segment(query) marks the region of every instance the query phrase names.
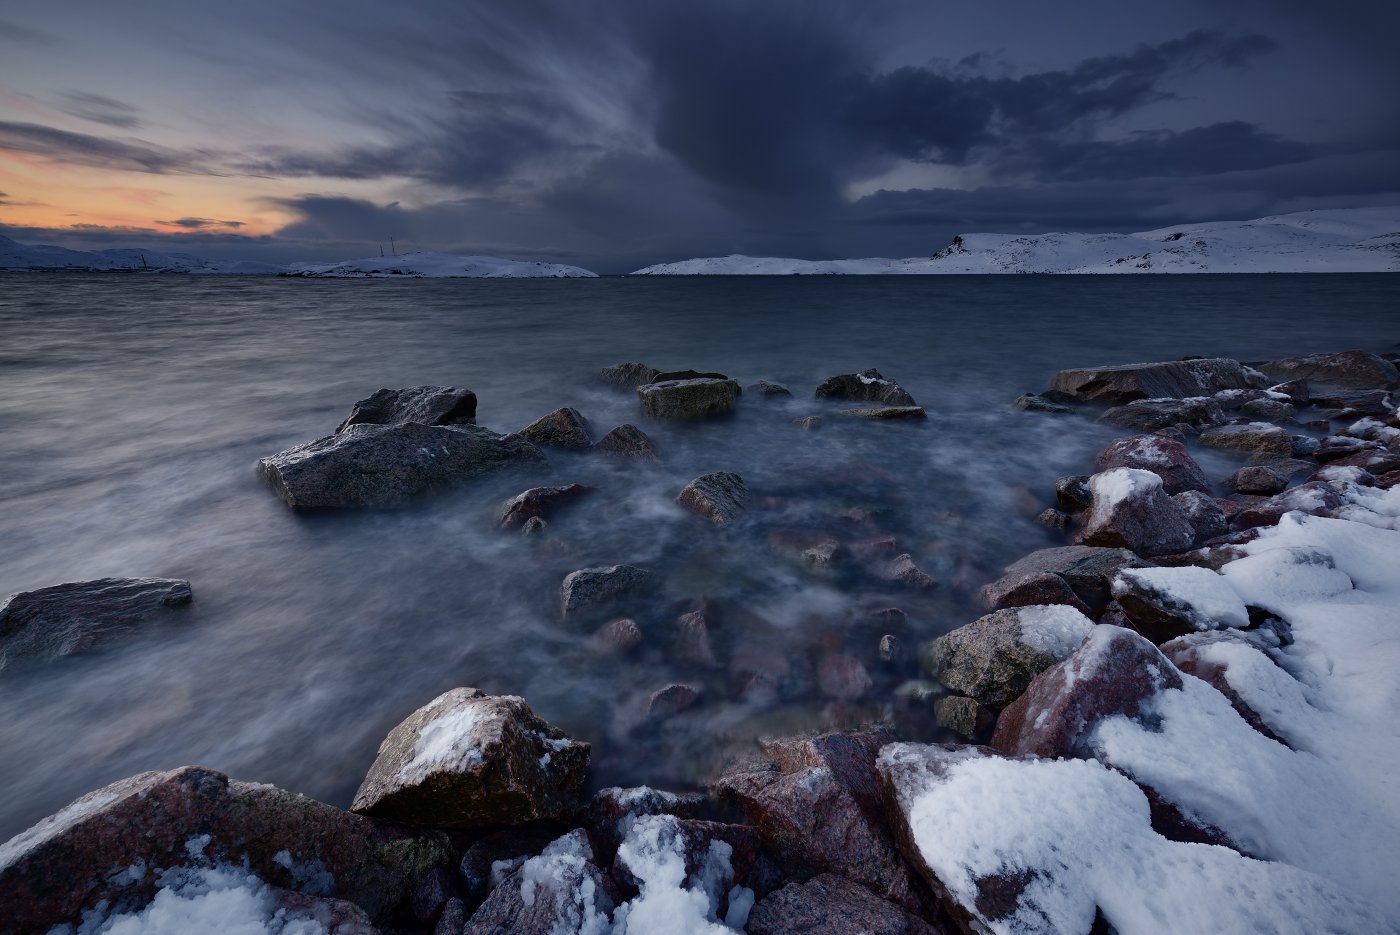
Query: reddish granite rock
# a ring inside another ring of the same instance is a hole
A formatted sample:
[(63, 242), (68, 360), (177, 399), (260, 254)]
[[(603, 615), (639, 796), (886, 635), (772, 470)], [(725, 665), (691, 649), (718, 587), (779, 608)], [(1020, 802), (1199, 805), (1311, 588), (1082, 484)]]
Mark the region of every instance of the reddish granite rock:
[(1137, 435), (1114, 440), (1106, 445), (1096, 456), (1095, 469), (1100, 472), (1122, 467), (1139, 469), (1152, 472), (1162, 478), (1164, 490), (1169, 494), (1176, 494), (1187, 490), (1210, 491), (1209, 483), (1203, 471), (1190, 455), (1185, 445), (1178, 441), (1154, 435)]
[(1342, 500), (1336, 490), (1326, 483), (1310, 482), (1285, 491), (1264, 501), (1252, 504), (1239, 511), (1231, 520), (1231, 527), (1236, 530), (1276, 525), (1286, 512), (1298, 511), (1314, 515), (1326, 515), (1342, 505)]
[(1143, 556), (1172, 553), (1189, 548), (1195, 540), (1195, 532), (1182, 510), (1163, 490), (1161, 478), (1150, 472), (1126, 468), (1120, 468), (1094, 475), (1090, 482), (1094, 503), (1085, 523), (1076, 536), (1076, 542), (1086, 545), (1125, 548)]
[(1312, 382), (1351, 387), (1376, 387), (1392, 385), (1400, 379), (1400, 374), (1395, 365), (1376, 355), (1358, 350), (1351, 350), (1337, 353), (1302, 356), (1260, 363), (1255, 367), (1275, 380), (1307, 380)]
[(682, 507), (720, 527), (729, 525), (746, 511), (750, 498), (750, 493), (741, 476), (731, 472), (712, 472), (697, 477), (683, 488), (676, 499)]
[(1219, 424), (1225, 420), (1224, 412), (1213, 399), (1196, 397), (1185, 399), (1145, 399), (1113, 407), (1100, 416), (1099, 421), (1116, 427), (1144, 432), (1153, 432), (1181, 426), (1191, 429)]
[(1131, 364), (1087, 369), (1059, 371), (1052, 379), (1050, 389), (1078, 400), (1119, 404), (1146, 398), (1182, 398), (1207, 396), (1220, 390), (1235, 388), (1250, 388), (1252, 384), (1244, 368), (1236, 361), (1223, 358)]
[(1216, 426), (1203, 431), (1199, 439), (1200, 444), (1205, 447), (1227, 450), (1259, 457), (1269, 457), (1286, 458), (1292, 455), (1292, 439), (1285, 430), (1267, 423), (1253, 422), (1249, 423)]
[(659, 463), (661, 459), (653, 441), (637, 427), (627, 422), (611, 430), (593, 446), (592, 451), (610, 456), (631, 458), (654, 463)]
[(538, 419), (519, 431), (519, 434), (540, 446), (569, 450), (587, 450), (592, 444), (589, 422), (576, 410), (569, 407), (562, 407)]
[(500, 508), (497, 523), (498, 528), (520, 528), (532, 518), (548, 519), (558, 510), (595, 489), (578, 483), (561, 486), (534, 487), (526, 490), (507, 501)]
[(938, 935), (938, 930), (924, 920), (895, 904), (880, 898), (864, 887), (836, 874), (824, 873), (804, 882), (793, 882), (757, 902), (751, 911), (745, 929), (751, 935)]

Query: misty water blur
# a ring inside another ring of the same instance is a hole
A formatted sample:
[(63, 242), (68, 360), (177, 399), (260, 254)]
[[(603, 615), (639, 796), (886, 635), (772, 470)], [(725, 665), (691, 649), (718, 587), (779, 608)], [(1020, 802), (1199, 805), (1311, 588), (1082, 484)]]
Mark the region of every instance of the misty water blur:
[[(388, 728), (444, 690), (462, 684), (525, 696), (541, 715), (593, 745), (596, 783), (700, 784), (718, 761), (762, 733), (822, 727), (880, 715), (897, 677), (886, 673), (868, 702), (842, 705), (820, 696), (811, 672), (821, 655), (851, 639), (850, 619), (864, 609), (897, 606), (909, 613), (913, 642), (974, 619), (973, 592), (1007, 562), (1057, 540), (1029, 518), (1049, 503), (1055, 476), (1083, 472), (1110, 431), (1087, 420), (1021, 414), (1006, 405), (1060, 368), (1197, 354), (1253, 358), (1392, 343), (1400, 276), (942, 277), (519, 281), (356, 281), (72, 275), (0, 275), (0, 596), (68, 581), (144, 574), (190, 579), (195, 605), (93, 652), (0, 677), (0, 841), (89, 790), (131, 773), (197, 763), (346, 806)], [(394, 512), (297, 516), (254, 477), (256, 458), (329, 433), (357, 400), (377, 389), (427, 383), (467, 386), (479, 395), (478, 423), (506, 432), (564, 404), (580, 409), (599, 435), (621, 422), (639, 423), (662, 448), (661, 468), (557, 454), (552, 480), (598, 486), (534, 542), (492, 528), (497, 503), (529, 484), (504, 479)], [(796, 394), (789, 402), (744, 395), (736, 417), (692, 427), (647, 424), (633, 396), (598, 387), (595, 371), (622, 360), (786, 382)], [(557, 585), (571, 569), (621, 561), (658, 569), (666, 584), (641, 619), (648, 646), (627, 659), (598, 653), (584, 630), (557, 622)], [(919, 594), (861, 577), (814, 578), (772, 545), (782, 530), (829, 531), (850, 542), (888, 533), (944, 586)], [(820, 378), (874, 366), (901, 382), (930, 413), (926, 425), (835, 421), (806, 434), (789, 425), (793, 417), (835, 409), (811, 398)], [(732, 530), (712, 530), (673, 504), (675, 493), (695, 475), (719, 469), (742, 473), (755, 495), (755, 510)], [(688, 667), (666, 650), (675, 617), (712, 597), (718, 667)], [(646, 694), (676, 680), (703, 687), (702, 702), (657, 730), (636, 724)], [(730, 660), (741, 655), (789, 667), (780, 691), (739, 693)]]

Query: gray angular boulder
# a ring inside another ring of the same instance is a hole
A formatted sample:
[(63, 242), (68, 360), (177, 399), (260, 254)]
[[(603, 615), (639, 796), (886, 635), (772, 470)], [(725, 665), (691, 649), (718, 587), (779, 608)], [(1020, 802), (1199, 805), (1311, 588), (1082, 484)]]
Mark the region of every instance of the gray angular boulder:
[(939, 930), (905, 909), (877, 896), (868, 889), (837, 874), (823, 873), (803, 882), (792, 882), (757, 902), (750, 912), (745, 929), (750, 935), (938, 935)]
[(609, 566), (597, 566), (575, 571), (565, 576), (560, 589), (561, 616), (566, 623), (606, 611), (613, 605), (646, 595), (656, 588), (657, 580), (654, 573), (631, 565), (618, 564)]
[(64, 584), (15, 594), (0, 608), (0, 671), (17, 664), (43, 663), (81, 652), (193, 600), (189, 581), (163, 578), (108, 578)]
[(1275, 380), (1284, 381), (1306, 380), (1316, 383), (1362, 388), (1388, 386), (1400, 381), (1400, 372), (1394, 364), (1374, 354), (1357, 350), (1328, 354), (1318, 354), (1288, 358), (1256, 364), (1256, 368)]
[[(0, 919), (7, 934), (43, 933), (54, 926), (79, 923), (81, 914), (105, 902), (107, 911), (132, 911), (148, 904), (155, 894), (159, 869), (186, 866), (201, 860), (245, 866), (271, 885), (316, 898), (329, 897), (353, 902), (378, 924), (388, 923), (406, 908), (415, 889), (435, 871), (452, 868), (452, 847), (442, 831), (414, 831), (397, 824), (365, 818), (268, 785), (233, 781), (223, 774), (201, 767), (185, 767), (171, 771), (141, 773), (87, 795), (0, 846)], [(140, 873), (114, 873), (134, 866)]]
[(654, 442), (642, 430), (631, 424), (625, 423), (612, 429), (592, 447), (594, 452), (610, 456), (636, 459), (653, 463), (660, 463), (660, 457)]
[(636, 391), (644, 413), (652, 419), (667, 421), (688, 421), (725, 415), (731, 412), (741, 392), (738, 382), (726, 377), (701, 377), (649, 383), (638, 387)]
[(590, 432), (590, 424), (576, 409), (563, 407), (547, 414), (520, 430), (518, 434), (539, 446), (567, 450), (587, 450), (593, 442)]
[(336, 429), (336, 434), (353, 425), (392, 425), (414, 422), (426, 425), (457, 425), (474, 423), (478, 398), (468, 389), (424, 385), (398, 389), (380, 389), (369, 397), (355, 403), (350, 414)]
[(1204, 542), (1228, 532), (1228, 522), (1224, 512), (1218, 503), (1206, 494), (1192, 490), (1175, 495), (1173, 499), (1180, 508), (1194, 531), (1197, 542)]
[(999, 610), (937, 638), (922, 647), (920, 657), (923, 670), (953, 692), (973, 699), (993, 712), (999, 711), (1022, 693), (1037, 674), (1071, 655), (1094, 626), (1092, 621), (1069, 606), (1050, 605)]
[(911, 406), (884, 406), (857, 408), (840, 410), (839, 414), (844, 417), (886, 421), (891, 420), (927, 420), (927, 415), (923, 407)]
[(571, 740), (563, 732), (536, 716), (524, 699), (513, 696), (492, 696), (473, 688), (452, 689), (413, 713), (390, 732), (353, 800), (352, 811), (414, 824), (465, 830), (543, 820), (567, 820), (579, 806), (590, 753), (589, 744)]
[(917, 407), (914, 398), (895, 381), (885, 377), (876, 369), (872, 368), (862, 372), (832, 376), (823, 381), (815, 390), (815, 398), (873, 402), (893, 407)]
[(1253, 387), (1246, 370), (1238, 361), (1224, 358), (1202, 359), (1132, 364), (1060, 371), (1051, 380), (1051, 390), (1079, 401), (1121, 404), (1140, 399), (1165, 398), (1181, 398), (1207, 396), (1221, 390)]
[(1261, 457), (1289, 458), (1293, 448), (1292, 438), (1286, 430), (1267, 423), (1254, 422), (1250, 423), (1215, 426), (1204, 430), (1198, 439), (1201, 446)]
[[(1072, 545), (1036, 550), (1005, 568), (1003, 578), (983, 589), (983, 597), (992, 609), (1025, 605), (1021, 603), (1002, 603), (1003, 595), (1014, 592), (1022, 581), (1047, 574), (1062, 578), (1079, 600), (1092, 609), (1102, 609), (1110, 600), (1111, 583), (1118, 569), (1125, 567), (1141, 567), (1148, 564), (1130, 550), (1118, 548)], [(1071, 603), (1067, 601), (1047, 601), (1041, 603)]]
[(654, 381), (659, 371), (642, 363), (622, 363), (603, 368), (599, 374), (599, 381), (605, 385), (622, 390), (629, 390)]
[(497, 523), (498, 528), (520, 528), (530, 520), (536, 518), (547, 520), (563, 507), (576, 501), (596, 488), (574, 483), (561, 486), (535, 487), (526, 490), (507, 501), (500, 508)]
[(741, 476), (731, 472), (714, 472), (698, 476), (683, 488), (676, 499), (682, 507), (720, 527), (726, 526), (733, 522), (746, 511), (750, 498), (750, 493)]
[(1099, 421), (1115, 427), (1143, 432), (1154, 432), (1182, 424), (1197, 427), (1219, 424), (1225, 420), (1225, 415), (1218, 403), (1209, 398), (1195, 397), (1183, 399), (1143, 399), (1112, 407), (1099, 416)]
[(411, 422), (397, 425), (353, 424), (338, 434), (295, 447), (258, 461), (259, 473), (289, 506), (299, 509), (322, 508), (383, 508), (403, 505), (431, 491), (460, 486), (476, 480), (510, 472), (545, 472), (550, 462), (534, 444), (518, 435), (502, 435), (474, 425), (443, 427)]
[(1178, 505), (1162, 490), (1162, 478), (1150, 472), (1128, 468), (1119, 468), (1093, 475), (1090, 481), (1093, 503), (1083, 527), (1076, 536), (1077, 544), (1125, 548), (1144, 557), (1179, 552), (1191, 547), (1195, 539), (1195, 531)]
[(1174, 439), (1148, 434), (1141, 434), (1114, 440), (1101, 449), (1095, 458), (1095, 470), (1100, 472), (1122, 467), (1150, 471), (1162, 478), (1164, 491), (1169, 494), (1176, 494), (1188, 490), (1209, 491), (1210, 485), (1204, 472), (1191, 456), (1184, 444)]

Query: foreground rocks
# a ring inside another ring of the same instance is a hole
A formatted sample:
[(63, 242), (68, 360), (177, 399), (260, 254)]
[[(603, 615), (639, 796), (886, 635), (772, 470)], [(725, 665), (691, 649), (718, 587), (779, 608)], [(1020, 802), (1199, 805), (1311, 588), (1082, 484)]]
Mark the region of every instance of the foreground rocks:
[(189, 604), (193, 598), (189, 581), (163, 578), (106, 578), (89, 581), (63, 584), (11, 596), (0, 609), (0, 672), (15, 665), (47, 662), (91, 648), (145, 622), (165, 615), (170, 609)]
[(414, 824), (465, 830), (516, 824), (535, 820), (567, 820), (581, 803), (581, 792), (589, 758), (590, 745), (568, 739), (561, 731), (536, 716), (523, 699), (512, 696), (491, 696), (477, 689), (461, 688), (448, 692), (416, 711), (390, 732), (355, 797), (352, 811)]
[(1374, 354), (1355, 350), (1329, 354), (1319, 354), (1288, 358), (1258, 364), (1257, 368), (1273, 379), (1279, 381), (1305, 380), (1339, 386), (1365, 388), (1395, 385), (1400, 378), (1396, 365)]
[(677, 497), (677, 501), (682, 507), (720, 527), (729, 525), (747, 510), (750, 497), (749, 491), (740, 475), (730, 472), (715, 472), (699, 476), (683, 488)]
[(354, 425), (398, 425), (412, 422), (427, 425), (461, 425), (474, 423), (478, 400), (473, 392), (466, 389), (425, 385), (400, 389), (382, 389), (355, 404), (350, 414), (335, 430), (337, 434)]
[(694, 378), (668, 380), (645, 384), (637, 388), (637, 394), (645, 414), (656, 420), (687, 421), (725, 415), (731, 412), (741, 392), (738, 382), (721, 376), (699, 376)]
[(1195, 531), (1180, 506), (1165, 493), (1161, 477), (1151, 472), (1128, 468), (1118, 468), (1092, 476), (1090, 483), (1093, 500), (1090, 512), (1076, 539), (1081, 544), (1105, 547), (1121, 547), (1143, 556), (1153, 556), (1182, 551), (1191, 547), (1195, 539)]
[(563, 407), (544, 416), (522, 429), (517, 433), (539, 446), (568, 450), (587, 450), (592, 444), (589, 423), (576, 409)]
[(757, 903), (750, 913), (746, 930), (751, 935), (938, 935), (938, 930), (927, 922), (897, 905), (878, 897), (864, 887), (836, 874), (823, 873), (805, 882), (791, 883)]

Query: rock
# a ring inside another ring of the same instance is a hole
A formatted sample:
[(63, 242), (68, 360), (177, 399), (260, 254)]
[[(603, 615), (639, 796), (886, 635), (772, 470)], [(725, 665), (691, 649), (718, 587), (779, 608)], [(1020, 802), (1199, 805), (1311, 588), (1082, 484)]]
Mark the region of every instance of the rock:
[(599, 374), (599, 379), (603, 384), (618, 389), (632, 389), (654, 381), (659, 371), (642, 363), (623, 363), (604, 368)]
[(531, 858), (494, 888), (466, 924), (461, 935), (550, 935), (602, 931), (615, 908), (606, 876), (593, 862), (593, 852), (586, 833), (580, 829), (563, 836), (548, 845), (540, 855)]
[(1200, 358), (1191, 360), (1133, 364), (1097, 368), (1059, 371), (1052, 379), (1051, 388), (1076, 400), (1120, 404), (1146, 398), (1182, 398), (1207, 396), (1220, 390), (1251, 387), (1246, 371), (1237, 361), (1223, 358), (1208, 359)]
[(1062, 510), (1068, 513), (1075, 513), (1090, 507), (1092, 503), (1092, 495), (1088, 486), (1089, 475), (1058, 477), (1055, 486), (1057, 504)]
[(561, 613), (565, 622), (570, 622), (627, 599), (642, 596), (655, 589), (657, 582), (654, 573), (629, 565), (620, 564), (609, 566), (596, 566), (575, 571), (566, 576), (561, 585)]
[(466, 906), (461, 899), (453, 897), (446, 903), (436, 926), (433, 931), (433, 935), (461, 935), (467, 920)]
[(595, 646), (602, 650), (619, 654), (628, 653), (643, 642), (644, 636), (635, 621), (629, 618), (620, 618), (603, 625), (594, 635), (593, 639)]
[(1269, 422), (1292, 422), (1295, 415), (1295, 408), (1289, 403), (1279, 400), (1264, 398), (1250, 401), (1240, 407), (1241, 412), (1252, 418)]
[(896, 667), (902, 667), (906, 656), (903, 639), (893, 634), (883, 634), (880, 638), (877, 649), (878, 658), (883, 664)]
[(354, 800), (352, 811), (417, 824), (465, 830), (540, 820), (567, 820), (579, 806), (591, 746), (567, 738), (563, 732), (536, 716), (524, 700), (514, 696), (490, 696), (474, 688), (452, 689), (413, 713), (389, 733)]
[(818, 666), (817, 675), (818, 685), (823, 695), (827, 697), (845, 701), (855, 701), (865, 696), (873, 686), (873, 682), (861, 661), (852, 655), (841, 653), (834, 653), (823, 658)]
[(717, 659), (713, 651), (709, 635), (709, 626), (704, 608), (685, 614), (678, 618), (674, 650), (675, 660), (684, 665), (702, 668), (712, 668), (717, 665)]
[(872, 368), (862, 372), (833, 376), (826, 379), (815, 390), (816, 398), (825, 399), (875, 402), (894, 407), (917, 407), (914, 398), (894, 381), (883, 377), (878, 370)]
[(759, 380), (748, 388), (749, 392), (764, 398), (776, 398), (789, 397), (793, 395), (789, 388), (784, 384), (763, 379)]
[(1342, 436), (1329, 436), (1320, 440), (1319, 446), (1312, 452), (1311, 457), (1318, 462), (1332, 462), (1367, 454), (1388, 454), (1382, 445), (1372, 441)]
[(1313, 405), (1340, 410), (1355, 414), (1386, 417), (1393, 414), (1394, 410), (1389, 393), (1385, 390), (1368, 390), (1370, 391), (1328, 392), (1316, 395), (1313, 400)]
[(709, 379), (728, 380), (727, 375), (716, 372), (704, 372), (691, 369), (674, 371), (662, 371), (657, 373), (651, 382), (662, 382), (699, 379)]
[(1377, 476), (1375, 482), (1376, 487), (1383, 490), (1389, 490), (1400, 484), (1400, 470), (1396, 470)]
[(1179, 506), (1163, 491), (1161, 478), (1150, 472), (1127, 468), (1120, 468), (1094, 475), (1090, 482), (1094, 502), (1085, 524), (1075, 538), (1079, 544), (1107, 547), (1123, 547), (1145, 557), (1181, 551), (1193, 545), (1195, 533)]
[[(1124, 567), (1144, 567), (1147, 563), (1127, 549), (1073, 545), (1038, 550), (1029, 554), (1006, 568), (1002, 578), (983, 589), (983, 599), (994, 609), (1001, 609), (998, 605), (1005, 595), (1017, 589), (1021, 582), (1047, 573), (1063, 578), (1077, 598), (1094, 611), (1101, 610), (1110, 600), (1111, 582), (1118, 569)], [(1065, 601), (1049, 601), (1048, 603), (1069, 603)], [(1004, 606), (1027, 606), (1008, 603)]]
[(1255, 367), (1275, 380), (1306, 380), (1310, 382), (1352, 387), (1373, 387), (1388, 386), (1400, 381), (1400, 374), (1395, 365), (1374, 354), (1356, 350), (1330, 354), (1317, 354), (1260, 363)]
[(1022, 693), (1037, 674), (1069, 656), (1094, 626), (1091, 620), (1072, 608), (1060, 606), (1010, 608), (991, 613), (941, 636), (921, 648), (921, 664), (924, 671), (955, 693), (970, 697), (993, 711), (999, 711)]
[[(352, 901), (378, 924), (385, 924), (405, 910), (414, 887), (436, 869), (452, 865), (451, 847), (442, 832), (415, 832), (395, 824), (368, 819), (265, 784), (230, 781), (226, 775), (196, 766), (169, 771), (141, 773), (85, 796), (0, 847), (0, 914), (6, 933), (46, 933), (52, 926), (80, 923), (82, 913), (103, 904), (106, 912), (135, 911), (151, 901), (157, 886), (157, 870), (189, 865), (198, 854), (210, 861), (246, 867), (272, 886), (312, 896)], [(127, 867), (140, 867), (141, 875), (113, 872)]]
[(1289, 458), (1292, 453), (1292, 440), (1285, 430), (1266, 423), (1254, 423), (1223, 425), (1210, 428), (1202, 432), (1198, 442), (1205, 447), (1233, 451), (1261, 457)]
[(1213, 399), (1197, 397), (1184, 399), (1147, 399), (1119, 405), (1109, 409), (1099, 417), (1099, 421), (1115, 427), (1143, 432), (1152, 432), (1179, 425), (1194, 427), (1215, 425), (1224, 421), (1225, 417), (1219, 405)]
[(371, 508), (399, 506), (427, 492), (510, 472), (548, 471), (549, 461), (535, 445), (518, 435), (502, 435), (474, 425), (443, 427), (411, 422), (385, 426), (369, 424), (352, 425), (338, 433), (259, 460), (259, 472), (281, 498), (294, 508)]
[(1222, 576), (1207, 568), (1187, 566), (1171, 568), (1121, 569), (1113, 584), (1113, 596), (1140, 634), (1159, 644), (1195, 631), (1249, 626), (1246, 607)]
[(540, 446), (571, 450), (587, 450), (592, 444), (589, 422), (576, 410), (568, 407), (562, 407), (542, 417), (519, 431), (520, 435)]
[(531, 537), (536, 536), (544, 532), (548, 526), (548, 522), (538, 515), (527, 519), (520, 527), (520, 532), (523, 537)]
[(560, 508), (591, 492), (594, 488), (578, 484), (570, 484), (563, 486), (537, 487), (528, 489), (505, 502), (500, 509), (497, 524), (498, 528), (514, 528), (524, 526), (527, 521), (533, 518), (545, 519), (551, 516)]
[(1096, 726), (1108, 717), (1123, 716), (1136, 721), (1143, 715), (1143, 703), (1165, 689), (1181, 689), (1182, 678), (1173, 665), (1146, 638), (1121, 627), (1101, 625), (1093, 628), (1081, 647), (1066, 660), (1041, 672), (1020, 697), (1000, 713), (991, 746), (1007, 755), (1088, 758), (1094, 754), (1086, 745)]
[(454, 387), (418, 386), (401, 389), (382, 389), (355, 404), (349, 416), (336, 428), (335, 433), (339, 434), (352, 425), (396, 425), (408, 423), (448, 426), (474, 423), (478, 399), (472, 391)]
[(1195, 541), (1200, 542), (1225, 534), (1228, 530), (1228, 522), (1224, 512), (1218, 503), (1206, 494), (1196, 491), (1187, 491), (1172, 497), (1182, 511), (1195, 533)]
[(189, 581), (163, 578), (106, 578), (82, 582), (67, 583), (12, 595), (0, 609), (0, 671), (14, 665), (44, 663), (88, 649), (164, 613), (167, 609), (189, 604), (193, 598)]
[(740, 475), (730, 472), (714, 472), (699, 476), (689, 483), (676, 498), (680, 506), (720, 527), (726, 526), (733, 522), (746, 510), (750, 498), (749, 491)]
[(923, 408), (915, 406), (904, 406), (902, 407), (873, 407), (857, 408), (840, 410), (839, 415), (846, 417), (874, 420), (925, 420), (928, 416)]
[(877, 571), (877, 576), (882, 580), (917, 589), (932, 589), (938, 586), (937, 580), (919, 568), (911, 554), (903, 553), (880, 566)]
[(1217, 653), (1211, 652), (1207, 647), (1220, 642), (1233, 642), (1259, 649), (1258, 642), (1249, 638), (1253, 634), (1245, 634), (1234, 631), (1219, 632), (1215, 631), (1185, 635), (1159, 646), (1160, 651), (1182, 672), (1204, 680), (1227, 698), (1235, 709), (1250, 726), (1271, 739), (1287, 745), (1285, 740), (1274, 732), (1257, 712), (1247, 704), (1230, 683), (1226, 673), (1230, 665)]
[[(515, 871), (526, 860), (539, 854), (563, 833), (563, 828), (557, 823), (519, 825), (493, 832), (473, 842), (463, 855), (458, 868), (459, 878), (464, 885), (469, 905), (476, 907), (505, 875)], [(454, 935), (461, 932), (460, 925)]]
[(1095, 469), (1100, 472), (1120, 468), (1131, 468), (1149, 471), (1162, 478), (1164, 491), (1169, 494), (1176, 494), (1187, 490), (1210, 491), (1209, 483), (1204, 473), (1188, 452), (1185, 445), (1176, 440), (1152, 435), (1138, 435), (1113, 440), (1099, 452), (1095, 460)]
[(884, 730), (868, 729), (809, 737), (759, 741), (762, 756), (730, 766), (714, 784), (714, 794), (737, 805), (785, 870), (800, 876), (829, 872), (838, 874), (911, 911), (920, 912), (922, 900), (915, 881), (895, 848), (882, 807), (874, 763), (880, 747), (895, 738)]
[(751, 935), (938, 935), (938, 930), (900, 906), (880, 898), (864, 887), (836, 874), (824, 873), (806, 881), (790, 883), (756, 903), (749, 914), (746, 930)]
[(1342, 505), (1342, 498), (1331, 486), (1320, 482), (1309, 482), (1287, 490), (1262, 502), (1247, 507), (1239, 511), (1231, 520), (1232, 529), (1239, 530), (1276, 525), (1285, 513), (1295, 510), (1312, 515), (1327, 515)]
[(824, 422), (824, 417), (819, 415), (809, 415), (794, 419), (791, 424), (796, 427), (804, 431), (811, 431), (819, 427)]
[(1019, 410), (1037, 413), (1054, 414), (1066, 414), (1074, 412), (1073, 408), (1053, 401), (1040, 394), (1024, 394), (1013, 401), (1012, 407)]
[(1259, 465), (1242, 467), (1228, 477), (1222, 484), (1226, 489), (1236, 493), (1256, 495), (1271, 495), (1281, 492), (1287, 487), (1288, 479), (1270, 467)]
[(611, 430), (593, 446), (592, 450), (598, 453), (615, 456), (634, 458), (660, 464), (660, 458), (656, 446), (648, 436), (634, 425), (625, 423)]
[(1309, 382), (1305, 379), (1286, 381), (1268, 388), (1268, 393), (1285, 396), (1288, 400), (1296, 406), (1303, 406), (1308, 404), (1311, 398)]
[(678, 794), (643, 786), (631, 788), (609, 787), (596, 792), (578, 818), (589, 832), (598, 859), (603, 866), (612, 864), (618, 847), (624, 839), (632, 823), (637, 817), (663, 814), (685, 819), (701, 818), (706, 812), (709, 804), (707, 797), (699, 793), (686, 793)]
[(989, 735), (995, 724), (996, 716), (990, 709), (971, 698), (955, 695), (948, 695), (938, 699), (934, 707), (935, 720), (939, 726), (973, 741)]
[(1289, 435), (1292, 444), (1291, 453), (1291, 458), (1302, 458), (1309, 457), (1320, 448), (1320, 443), (1317, 439), (1303, 435)]
[(1059, 531), (1063, 531), (1068, 528), (1070, 520), (1069, 515), (1060, 510), (1052, 508), (1047, 508), (1036, 516), (1036, 522), (1048, 529)]
[(1051, 572), (1033, 572), (1015, 576), (1006, 575), (982, 588), (980, 595), (982, 605), (990, 611), (1016, 607), (1057, 604), (1070, 606), (1087, 616), (1091, 611), (1062, 577)]
[(700, 698), (700, 690), (690, 685), (676, 683), (664, 687), (654, 692), (648, 697), (646, 705), (647, 719), (654, 723), (669, 719), (693, 706)]
[(720, 378), (701, 377), (650, 383), (637, 387), (637, 394), (646, 415), (657, 420), (691, 420), (725, 415), (731, 412), (742, 390), (736, 380)]

